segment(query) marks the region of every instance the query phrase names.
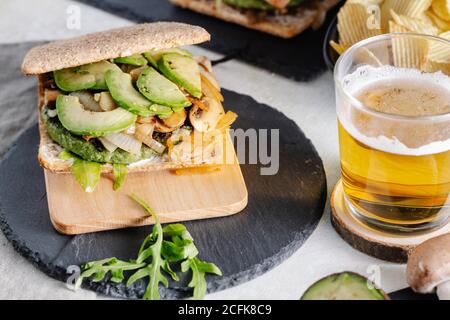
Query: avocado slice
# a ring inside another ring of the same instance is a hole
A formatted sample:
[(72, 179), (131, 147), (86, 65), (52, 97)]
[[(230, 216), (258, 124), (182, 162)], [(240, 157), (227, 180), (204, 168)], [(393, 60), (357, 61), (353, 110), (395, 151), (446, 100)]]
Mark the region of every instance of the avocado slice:
[(86, 69), (89, 72), (95, 75), (96, 79), (96, 85), (90, 89), (101, 90), (107, 90), (108, 88), (105, 79), (105, 75), (108, 70), (110, 70), (121, 71), (119, 67), (116, 65), (110, 62), (106, 61), (101, 61), (101, 62), (90, 64), (83, 66), (82, 65), (82, 70)]
[(142, 71), (136, 83), (141, 94), (154, 103), (171, 107), (178, 108), (187, 107), (191, 104), (183, 93), (178, 87), (178, 86), (159, 73), (153, 67), (149, 67)]
[(87, 89), (106, 90), (107, 88), (104, 77), (104, 74), (109, 70), (120, 70), (120, 68), (116, 65), (107, 61), (100, 61), (100, 62), (84, 65), (78, 67), (70, 68), (54, 71), (54, 79), (56, 84), (61, 90), (70, 92), (83, 90)]
[(163, 54), (168, 53), (178, 53), (185, 56), (192, 57), (193, 57), (192, 53), (186, 50), (177, 48), (173, 48), (171, 49), (166, 49), (155, 51), (151, 51), (143, 53), (144, 56), (153, 67), (157, 69), (158, 67), (158, 62)]
[(99, 136), (124, 130), (135, 123), (137, 116), (121, 108), (117, 108), (111, 111), (103, 112), (96, 112), (85, 110), (80, 102), (78, 97), (72, 96), (61, 95), (57, 97), (56, 104), (56, 108), (59, 120), (66, 129), (73, 133), (78, 135)]
[(152, 115), (155, 115), (161, 118), (169, 117), (173, 112), (172, 108), (162, 105), (154, 104), (150, 107), (150, 111), (152, 112)]
[(178, 53), (167, 53), (162, 55), (162, 56), (158, 63), (159, 68), (164, 75), (170, 80), (182, 87), (192, 95), (197, 98), (200, 98), (202, 96), (200, 72), (198, 64), (192, 57), (185, 56)]
[(142, 66), (147, 64), (147, 59), (145, 58), (140, 54), (131, 55), (131, 56), (115, 58), (114, 61), (115, 63), (119, 63), (131, 65), (136, 66)]
[(341, 273), (333, 274), (318, 281), (309, 287), (305, 292), (301, 298), (301, 300), (389, 300), (389, 297), (381, 289), (377, 289), (368, 279), (358, 274), (351, 272), (343, 272)]
[(105, 75), (106, 82), (111, 95), (116, 104), (122, 108), (132, 113), (142, 116), (148, 116), (153, 115), (149, 108), (152, 104), (152, 103), (139, 93), (134, 87), (132, 83), (132, 79), (130, 75), (121, 71), (117, 71), (109, 70)]
[(154, 57), (154, 53), (152, 52), (147, 52), (143, 53), (143, 55), (146, 59), (153, 67), (157, 69), (158, 67), (158, 59), (157, 61)]
[(96, 139), (86, 140), (82, 137), (71, 133), (65, 128), (63, 126), (57, 117), (50, 118), (48, 115), (48, 109), (44, 107), (41, 113), (41, 118), (45, 126), (46, 131), (52, 140), (65, 149), (77, 155), (84, 160), (89, 161), (102, 163), (121, 164), (127, 164), (146, 159), (152, 159), (158, 155), (151, 149), (145, 145), (142, 145), (140, 154), (133, 154), (118, 148), (114, 152), (110, 152), (103, 147), (100, 143), (96, 143)]

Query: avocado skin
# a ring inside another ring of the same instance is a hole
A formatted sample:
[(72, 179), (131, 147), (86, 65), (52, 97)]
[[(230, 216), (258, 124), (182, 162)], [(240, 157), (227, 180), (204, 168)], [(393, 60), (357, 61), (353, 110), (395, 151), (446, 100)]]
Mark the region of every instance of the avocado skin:
[(57, 117), (51, 118), (47, 116), (47, 108), (42, 108), (41, 116), (42, 120), (51, 139), (67, 150), (79, 156), (84, 160), (101, 163), (120, 164), (129, 164), (137, 161), (151, 158), (157, 155), (153, 150), (144, 145), (141, 148), (141, 154), (136, 155), (117, 148), (114, 152), (107, 151), (101, 144), (95, 145), (93, 142), (87, 141), (81, 137), (73, 134), (63, 127)]
[[(246, 9), (269, 10), (267, 11), (274, 10), (276, 9), (274, 7), (263, 0), (225, 0), (223, 1), (229, 5), (230, 5), (241, 8)], [(300, 5), (304, 0), (291, 0), (288, 5), (288, 7), (291, 7)]]

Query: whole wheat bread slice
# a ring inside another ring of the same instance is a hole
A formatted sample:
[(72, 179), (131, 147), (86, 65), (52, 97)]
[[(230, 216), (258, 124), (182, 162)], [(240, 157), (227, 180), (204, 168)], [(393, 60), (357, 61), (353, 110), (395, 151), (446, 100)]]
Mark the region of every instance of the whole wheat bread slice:
[(339, 2), (339, 0), (318, 0), (310, 1), (308, 5), (300, 5), (298, 8), (292, 9), (286, 14), (272, 14), (255, 20), (245, 13), (246, 10), (240, 10), (222, 2), (218, 7), (216, 0), (170, 0), (173, 4), (204, 14), (208, 15), (230, 22), (277, 36), (284, 38), (290, 38), (297, 35), (314, 24), (316, 19), (320, 17), (320, 12), (327, 11)]
[(22, 73), (30, 75), (36, 75), (66, 68), (78, 66), (103, 60), (126, 56), (156, 50), (166, 49), (205, 42), (210, 40), (210, 34), (204, 29), (200, 27), (182, 23), (170, 22), (158, 22), (154, 23), (147, 23), (95, 33), (73, 38), (53, 42), (32, 48), (25, 57), (22, 66)]

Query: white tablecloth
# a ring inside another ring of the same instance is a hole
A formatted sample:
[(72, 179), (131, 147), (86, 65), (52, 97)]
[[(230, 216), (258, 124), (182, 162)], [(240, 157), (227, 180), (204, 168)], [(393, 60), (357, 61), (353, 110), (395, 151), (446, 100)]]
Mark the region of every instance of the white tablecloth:
[[(302, 247), (292, 256), (277, 267), (253, 280), (235, 287), (208, 295), (207, 299), (298, 299), (307, 287), (316, 280), (331, 273), (347, 270), (354, 271), (373, 278), (388, 292), (406, 287), (404, 272), (405, 266), (385, 262), (368, 256), (353, 249), (338, 236), (331, 226), (328, 203), (324, 215), (317, 229)], [(295, 121), (313, 142), (323, 160), (327, 177), (329, 195), (339, 176), (339, 164), (333, 81), (331, 72), (326, 72), (309, 83), (299, 83), (236, 60), (232, 60), (217, 66), (215, 71), (223, 87), (238, 92), (249, 95), (261, 102), (276, 108)], [(128, 25), (132, 22), (76, 2), (65, 0), (0, 0), (0, 43), (9, 43), (40, 40), (51, 40)], [(75, 293), (66, 288), (64, 284), (48, 277), (15, 252), (2, 233), (0, 233), (0, 299), (87, 299), (104, 298), (89, 291), (81, 290)], [(69, 30), (66, 23), (68, 15), (75, 8), (81, 12), (81, 30)], [(213, 59), (220, 57), (218, 54), (196, 47), (192, 51), (206, 55)]]

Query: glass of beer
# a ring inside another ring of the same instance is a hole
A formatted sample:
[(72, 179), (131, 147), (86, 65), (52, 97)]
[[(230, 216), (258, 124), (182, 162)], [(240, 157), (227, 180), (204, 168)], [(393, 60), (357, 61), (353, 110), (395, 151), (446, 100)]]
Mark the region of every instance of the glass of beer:
[(374, 227), (392, 232), (409, 232), (430, 230), (444, 225), (449, 220), (450, 210), (450, 41), (441, 38), (410, 33), (396, 33), (377, 36), (361, 41), (345, 51), (336, 64), (334, 74), (335, 80), (342, 179), (346, 209), (359, 220)]

